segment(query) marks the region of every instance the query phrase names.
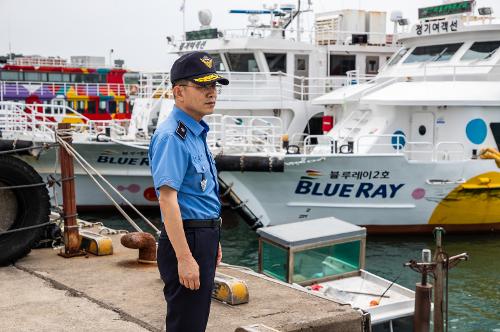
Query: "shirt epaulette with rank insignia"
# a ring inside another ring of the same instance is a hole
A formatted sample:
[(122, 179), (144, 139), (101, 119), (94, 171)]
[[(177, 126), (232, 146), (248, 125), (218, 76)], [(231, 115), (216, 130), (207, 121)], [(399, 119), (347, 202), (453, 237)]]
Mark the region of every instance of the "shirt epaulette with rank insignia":
[(181, 121), (179, 121), (178, 124), (176, 131), (175, 131), (178, 136), (184, 140), (186, 138), (187, 132), (187, 128), (183, 122)]

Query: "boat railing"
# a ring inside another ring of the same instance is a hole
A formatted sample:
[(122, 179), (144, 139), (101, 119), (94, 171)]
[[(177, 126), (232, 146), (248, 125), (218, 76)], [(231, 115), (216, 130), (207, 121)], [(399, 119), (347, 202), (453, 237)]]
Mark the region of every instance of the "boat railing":
[(54, 131), (52, 127), (36, 114), (25, 112), (23, 104), (11, 102), (0, 102), (0, 130), (2, 138), (9, 139), (25, 139), (38, 140), (46, 142), (50, 142), (54, 141)]
[[(318, 45), (346, 45), (353, 44), (352, 35), (367, 35), (367, 45), (394, 45), (397, 41), (393, 34), (388, 34), (384, 32), (373, 32), (340, 30), (328, 27), (316, 27), (312, 29), (300, 29), (300, 41)], [(270, 27), (249, 27), (238, 29), (225, 29), (220, 34), (220, 38), (226, 40), (242, 38), (270, 38), (287, 39), (297, 41), (297, 30), (293, 27), (289, 29)]]
[(354, 148), (354, 153), (360, 153), (360, 152), (372, 154), (381, 153), (386, 153), (403, 154), (406, 141), (406, 137), (404, 135), (396, 134), (381, 134), (377, 135), (362, 135), (357, 138), (355, 142)]
[(221, 38), (226, 39), (251, 38), (278, 38), (283, 39), (287, 37), (291, 33), (293, 33), (292, 30), (287, 30), (282, 28), (264, 27), (246, 27), (248, 28), (232, 29), (224, 29), (220, 34)]
[(57, 57), (49, 58), (28, 57), (16, 58), (8, 62), (18, 66), (37, 66), (35, 67), (44, 66), (52, 66), (63, 67), (70, 66), (72, 63), (68, 63), (66, 59), (61, 58)]
[[(343, 140), (349, 139), (354, 132), (359, 129), (362, 122), (368, 117), (372, 110), (363, 110), (357, 109), (350, 113), (342, 122), (339, 126), (338, 131), (338, 137)], [(345, 127), (349, 124), (351, 124), (351, 127)], [(342, 133), (347, 132), (347, 135)], [(358, 116), (358, 118), (355, 117)]]
[(208, 145), (215, 150), (222, 150), (228, 153), (234, 152), (241, 153), (264, 152), (281, 152), (283, 128), (281, 119), (277, 117), (263, 116), (264, 117), (254, 116), (246, 116), (212, 115), (205, 117), (211, 128), (207, 140)]
[(307, 133), (302, 133), (298, 132), (300, 133), (295, 133), (291, 136), (290, 143), (290, 144), (299, 146), (299, 149), (301, 146), (303, 151), (304, 145), (304, 141), (307, 136), (309, 136), (309, 134)]
[(64, 97), (68, 95), (81, 96), (94, 96), (105, 95), (110, 96), (112, 95), (125, 97), (130, 90), (130, 86), (120, 83), (80, 83), (58, 82), (42, 82), (20, 81), (0, 81), (0, 96), (1, 100), (8, 98), (14, 98), (23, 99), (31, 95), (36, 95), (42, 99), (45, 97), (49, 99), (57, 98), (59, 96)]
[(425, 161), (458, 161), (466, 159), (465, 152), (465, 147), (462, 142), (443, 141), (435, 143), (429, 142), (408, 141), (404, 135), (394, 134), (383, 134), (381, 135), (364, 135), (359, 137), (356, 141), (354, 153), (376, 154), (378, 153), (404, 155), (408, 160)]
[(384, 32), (341, 31), (336, 29), (330, 28), (323, 28), (317, 27), (314, 31), (314, 42), (318, 45), (342, 45), (359, 44), (359, 42), (353, 40), (353, 35), (366, 35), (367, 39), (365, 44), (370, 45), (376, 45), (380, 46), (391, 45), (395, 45), (397, 41), (393, 34), (388, 34)]
[(19, 57), (12, 60), (8, 60), (8, 63), (18, 66), (30, 66), (39, 67), (43, 66), (60, 67), (68, 67), (72, 68), (76, 67), (95, 68), (118, 68), (110, 66), (105, 65), (102, 61), (96, 61), (72, 62), (62, 58), (58, 57), (51, 57), (47, 58), (43, 57)]
[[(255, 99), (269, 101), (285, 101), (299, 100), (303, 101), (310, 100), (323, 95), (334, 90), (345, 86), (364, 83), (374, 79), (376, 75), (361, 74), (358, 70), (349, 72), (346, 76), (312, 77), (295, 76), (281, 72), (238, 72), (228, 71), (219, 73), (229, 79), (230, 83), (228, 86), (223, 86), (218, 97), (218, 101), (255, 101)], [(172, 92), (168, 73), (143, 73), (140, 77), (138, 86), (129, 86), (127, 90), (132, 90), (131, 94), (141, 98), (172, 98)]]
[(487, 65), (485, 64), (449, 65), (445, 65), (430, 63), (426, 63), (421, 67), (423, 68), (422, 81), (433, 80), (437, 77), (441, 80), (446, 80), (459, 81), (463, 79), (470, 80), (470, 75), (481, 75), (481, 80), (492, 81), (500, 81), (500, 65), (496, 64)]
[(366, 89), (361, 92), (360, 99), (364, 96), (374, 92), (383, 88), (396, 82), (402, 81), (404, 79), (401, 77), (394, 77), (389, 79), (383, 80), (378, 79), (378, 77), (376, 77), (369, 81), (374, 81), (377, 83), (372, 86)]
[(319, 154), (336, 154), (335, 147), (335, 141), (332, 137), (325, 135), (308, 135), (304, 138), (303, 145), (303, 154), (307, 155), (312, 154), (316, 155)]
[(408, 141), (410, 142), (405, 142), (405, 145), (403, 151), (407, 159), (410, 160), (433, 161), (435, 156), (434, 145), (432, 142), (412, 142)]
[(361, 83), (374, 79), (372, 75), (351, 74), (351, 76), (313, 77), (306, 77), (290, 75), (280, 72), (224, 72), (221, 74), (225, 76), (232, 82), (227, 86), (222, 87), (221, 93), (217, 99), (221, 101), (239, 101), (254, 100), (257, 98), (268, 101), (300, 100), (303, 101), (310, 100), (342, 87), (349, 85)]
[(378, 76), (375, 74), (367, 74), (361, 73), (359, 69), (354, 69), (356, 70), (346, 71), (347, 81), (349, 85), (354, 85), (368, 82), (373, 80)]
[(0, 120), (0, 129), (3, 135), (30, 137), (37, 140), (50, 141), (54, 140), (54, 132), (59, 122), (66, 122), (70, 123), (75, 132), (75, 140), (79, 139), (85, 141), (90, 141), (98, 138), (100, 134), (111, 137), (124, 137), (127, 133), (127, 128), (130, 120), (91, 120), (69, 107), (64, 105), (34, 104), (28, 104), (3, 101), (0, 104), (0, 113), (2, 116)]
[[(466, 160), (465, 149), (464, 143), (459, 142), (443, 141), (437, 143), (434, 149), (434, 160), (438, 161), (439, 160)], [(449, 147), (448, 150), (444, 148)]]
[(171, 96), (171, 92), (170, 79), (169, 73), (159, 72), (157, 73), (140, 73), (138, 85), (136, 89), (137, 91), (137, 97), (142, 98), (154, 98), (167, 97)]

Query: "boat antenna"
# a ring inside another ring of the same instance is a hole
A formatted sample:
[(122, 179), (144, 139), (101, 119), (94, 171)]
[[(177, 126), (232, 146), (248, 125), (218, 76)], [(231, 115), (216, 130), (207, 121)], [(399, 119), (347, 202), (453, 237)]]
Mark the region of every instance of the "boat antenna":
[(182, 12), (183, 28), (183, 37), (185, 38), (186, 33), (185, 16), (185, 8), (186, 0), (181, 0), (181, 6), (178, 10)]
[(298, 5), (297, 10), (293, 15), (293, 17), (291, 13), (291, 16), (287, 23), (284, 25), (283, 30), (285, 30), (291, 23), (300, 13), (301, 0), (298, 0)]

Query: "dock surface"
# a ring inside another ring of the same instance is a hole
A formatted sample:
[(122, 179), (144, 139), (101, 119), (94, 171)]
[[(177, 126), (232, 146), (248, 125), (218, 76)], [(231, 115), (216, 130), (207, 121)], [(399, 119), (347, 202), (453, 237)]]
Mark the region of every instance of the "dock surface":
[[(115, 331), (165, 331), (164, 320), (166, 307), (162, 290), (163, 286), (156, 265), (137, 264), (137, 251), (123, 247), (119, 240), (120, 235), (112, 235), (114, 250), (114, 255), (99, 257), (92, 255), (70, 258), (61, 258), (54, 249), (36, 249), (14, 265), (0, 268), (0, 311), (9, 314), (3, 315), (0, 330), (5, 331), (94, 331), (98, 330)], [(280, 331), (362, 331), (362, 318), (360, 313), (349, 306), (317, 297), (289, 286), (260, 276), (255, 273), (222, 266), (217, 271), (244, 280), (247, 284), (250, 296), (250, 303), (232, 306), (213, 300), (207, 331), (235, 331), (238, 327), (256, 324), (262, 324)]]

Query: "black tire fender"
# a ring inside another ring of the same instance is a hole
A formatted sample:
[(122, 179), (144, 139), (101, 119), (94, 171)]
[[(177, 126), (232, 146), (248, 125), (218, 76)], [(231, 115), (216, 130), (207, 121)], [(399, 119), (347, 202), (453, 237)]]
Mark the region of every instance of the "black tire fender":
[[(0, 189), (0, 210), (2, 214), (0, 218), (0, 234), (4, 231), (30, 226), (37, 225), (49, 222), (50, 212), (50, 200), (48, 190), (46, 186), (34, 186), (34, 187), (11, 189)], [(44, 230), (43, 226), (36, 228), (0, 235), (0, 266), (8, 265), (27, 255), (39, 239)], [(0, 187), (13, 186), (42, 183), (43, 179), (28, 163), (16, 157), (5, 155), (0, 155)]]

